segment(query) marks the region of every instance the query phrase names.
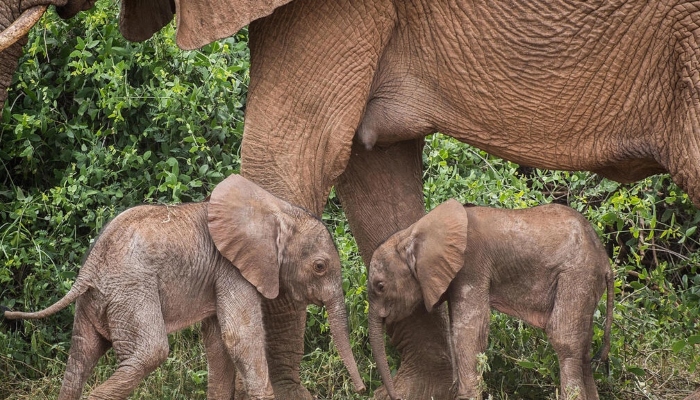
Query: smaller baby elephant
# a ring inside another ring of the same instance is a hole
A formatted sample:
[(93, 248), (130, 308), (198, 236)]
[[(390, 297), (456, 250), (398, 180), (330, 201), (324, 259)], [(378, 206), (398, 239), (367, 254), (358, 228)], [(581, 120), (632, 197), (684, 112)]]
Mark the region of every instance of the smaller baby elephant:
[(368, 279), (369, 313), (369, 337), (375, 360), (388, 393), (392, 399), (397, 399), (386, 357), (383, 336), (383, 325), (395, 323), (407, 317), (423, 302), (428, 312), (445, 299), (448, 303), (455, 379), (457, 384), (456, 399), (482, 398), (479, 387), (481, 376), (477, 372), (477, 355), (486, 350), (491, 308), (519, 318), (531, 325), (544, 329), (559, 358), (563, 398), (585, 400), (598, 399), (591, 366), (591, 346), (593, 331), (593, 316), (599, 300), (607, 287), (607, 314), (601, 358), (605, 360), (609, 351), (614, 278), (607, 255), (593, 228), (582, 215), (568, 207), (553, 204), (520, 210), (511, 210), (464, 206), (455, 200), (448, 200), (409, 227), (394, 234), (375, 251), (371, 260)]
[(91, 392), (89, 399), (126, 399), (142, 379), (166, 359), (169, 351), (167, 335), (202, 320), (209, 368), (208, 398), (232, 399), (235, 369), (240, 373), (250, 399), (274, 399), (273, 389), (268, 375), (262, 309), (262, 299), (284, 296), (296, 305), (306, 306), (310, 303), (326, 306), (332, 335), (357, 389), (364, 389), (350, 347), (342, 285), (340, 260), (330, 233), (319, 219), (308, 212), (277, 198), (241, 176), (232, 175), (217, 185), (208, 201), (181, 205), (141, 205), (122, 212), (107, 225), (92, 247), (71, 290), (60, 300), (46, 309), (35, 313), (5, 312), (5, 317), (32, 319), (48, 316), (76, 301), (72, 341), (59, 400), (80, 399), (83, 387), (98, 359), (112, 346), (119, 364), (113, 375)]

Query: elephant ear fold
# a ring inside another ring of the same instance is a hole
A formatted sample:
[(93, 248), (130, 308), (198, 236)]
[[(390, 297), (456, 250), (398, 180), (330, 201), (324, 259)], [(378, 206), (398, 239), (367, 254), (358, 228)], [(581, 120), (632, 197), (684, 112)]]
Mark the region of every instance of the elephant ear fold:
[(120, 31), (126, 39), (137, 42), (147, 40), (155, 33), (171, 21), (175, 12), (175, 5), (172, 0), (122, 0), (120, 10), (119, 25)]
[(179, 47), (186, 50), (190, 50), (198, 48), (217, 40), (225, 38), (234, 34), (252, 21), (269, 15), (277, 8), (292, 0), (266, 0), (262, 1), (248, 0), (175, 0), (177, 7), (177, 34), (176, 41)]
[(208, 208), (208, 226), (210, 234), (219, 252), (239, 269), (244, 278), (254, 285), (263, 296), (269, 299), (277, 297), (279, 293), (280, 266), (284, 257), (284, 247), (292, 233), (293, 227), (288, 212), (292, 206), (239, 175), (231, 175), (216, 186), (210, 197)]
[(233, 35), (243, 27), (252, 21), (266, 16), (272, 13), (274, 9), (287, 3), (292, 0), (147, 0), (123, 0), (120, 13), (120, 31), (125, 38), (132, 41), (142, 41), (149, 38), (168, 23), (177, 14), (177, 30), (176, 41), (179, 47), (186, 50), (196, 49), (217, 40)]
[(410, 233), (398, 244), (405, 254), (405, 261), (420, 284), (426, 309), (430, 312), (439, 301), (458, 272), (464, 265), (464, 254), (467, 243), (467, 230), (468, 218), (463, 206), (456, 200), (451, 199), (438, 206), (406, 230)]

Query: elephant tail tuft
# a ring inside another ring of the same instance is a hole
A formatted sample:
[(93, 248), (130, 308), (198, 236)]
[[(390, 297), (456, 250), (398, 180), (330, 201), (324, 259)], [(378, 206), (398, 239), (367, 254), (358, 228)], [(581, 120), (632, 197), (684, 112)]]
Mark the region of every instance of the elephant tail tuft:
[(13, 320), (3, 317), (6, 311), (11, 312), (10, 308), (0, 305), (0, 322), (7, 327), (10, 332), (14, 332), (22, 330), (23, 324), (23, 320)]

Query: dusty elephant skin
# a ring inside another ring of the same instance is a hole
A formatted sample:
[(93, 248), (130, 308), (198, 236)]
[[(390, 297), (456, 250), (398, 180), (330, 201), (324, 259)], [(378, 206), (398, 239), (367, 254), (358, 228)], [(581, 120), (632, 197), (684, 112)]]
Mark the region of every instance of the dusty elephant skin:
[[(250, 26), (251, 67), (242, 154), (242, 174), (277, 196), (319, 214), (334, 184), (366, 264), (376, 246), (397, 230), (404, 229), (423, 216), (421, 151), (425, 135), (439, 131), (523, 165), (564, 170), (591, 170), (624, 183), (666, 170), (700, 207), (700, 89), (698, 69), (700, 9), (696, 2), (685, 0), (600, 0), (575, 2), (554, 0), (476, 2), (461, 0), (420, 0), (411, 2), (388, 0), (294, 0), (259, 4), (249, 1), (195, 0), (123, 0), (119, 26), (126, 38), (143, 41), (177, 14), (178, 44), (189, 49), (226, 35), (258, 17)], [(451, 382), (444, 372), (452, 369), (441, 314), (418, 308), (409, 321), (387, 327), (402, 357), (396, 384), (425, 398), (446, 398)], [(303, 352), (304, 312), (282, 299), (264, 303), (264, 317), (269, 324), (271, 379), (276, 390), (290, 398), (312, 398), (300, 385), (299, 365)], [(61, 15), (86, 7), (83, 0), (71, 0)]]
[[(523, 165), (554, 169), (594, 171), (624, 183), (666, 170), (700, 207), (700, 84), (698, 71), (700, 7), (691, 1), (599, 1), (575, 2), (551, 0), (478, 2), (468, 1), (344, 1), (296, 0), (250, 25), (251, 70), (242, 153), (242, 174), (284, 199), (319, 212), (334, 184), (366, 264), (376, 246), (396, 231), (408, 227), (423, 215), (421, 153), (424, 135), (438, 131)], [(389, 325), (388, 331), (402, 358), (396, 385), (405, 392), (420, 393), (416, 398), (447, 398), (451, 383), (449, 371), (451, 365), (440, 313), (428, 313), (422, 307), (408, 320)], [(274, 335), (302, 337), (301, 325), (295, 333), (290, 330)], [(302, 341), (293, 344), (300, 360)]]
[(358, 389), (364, 389), (350, 348), (338, 255), (330, 234), (321, 221), (306, 211), (276, 198), (240, 176), (232, 175), (217, 186), (208, 202), (177, 205), (142, 205), (125, 211), (108, 224), (93, 246), (72, 288), (65, 297), (46, 309), (35, 313), (5, 312), (5, 318), (41, 318), (52, 314), (77, 301), (71, 347), (59, 400), (79, 399), (84, 385), (97, 361), (112, 346), (119, 364), (114, 374), (91, 393), (89, 399), (125, 399), (143, 378), (163, 362), (168, 356), (168, 334), (202, 320), (209, 367), (208, 398), (230, 400), (233, 395), (235, 370), (240, 373), (250, 399), (274, 399), (265, 352), (265, 335), (261, 305), (262, 297), (284, 296), (302, 309), (309, 303), (327, 306), (333, 337)]
[(585, 400), (599, 399), (591, 368), (591, 343), (593, 335), (593, 315), (604, 290), (608, 289), (606, 322), (601, 358), (606, 361), (609, 350), (614, 291), (613, 273), (606, 253), (594, 230), (581, 214), (568, 207), (557, 205), (548, 205), (522, 210), (509, 210), (480, 207), (464, 207), (456, 200), (449, 200), (436, 208), (407, 229), (397, 232), (376, 250), (372, 258), (368, 282), (370, 343), (383, 381), (391, 398), (395, 399), (402, 394), (408, 399), (417, 398), (409, 393), (397, 393), (393, 385), (384, 348), (383, 325), (404, 319), (418, 306), (431, 310), (443, 300), (448, 300), (451, 340), (457, 386), (456, 399), (481, 398), (480, 387), (481, 376), (477, 372), (477, 355), (486, 351), (491, 307), (521, 319), (534, 326), (544, 329), (559, 358), (562, 398)]

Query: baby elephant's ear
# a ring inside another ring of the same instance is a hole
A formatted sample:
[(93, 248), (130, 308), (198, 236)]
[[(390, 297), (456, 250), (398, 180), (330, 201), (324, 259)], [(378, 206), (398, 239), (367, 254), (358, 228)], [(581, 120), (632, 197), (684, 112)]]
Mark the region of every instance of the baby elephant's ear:
[(211, 195), (208, 207), (208, 226), (210, 234), (219, 252), (237, 267), (245, 279), (252, 283), (263, 296), (270, 299), (277, 297), (279, 293), (279, 280), (283, 246), (290, 234), (291, 224), (288, 219), (285, 210), (292, 205), (276, 197), (240, 175), (231, 175), (216, 186)]
[(464, 254), (467, 242), (467, 230), (468, 218), (463, 206), (457, 200), (451, 199), (441, 204), (407, 229), (410, 231), (409, 240), (403, 240), (406, 256), (406, 260), (414, 262), (413, 269), (415, 275), (420, 284), (426, 308), (430, 313), (447, 289), (457, 273), (464, 265)]

